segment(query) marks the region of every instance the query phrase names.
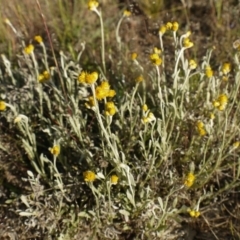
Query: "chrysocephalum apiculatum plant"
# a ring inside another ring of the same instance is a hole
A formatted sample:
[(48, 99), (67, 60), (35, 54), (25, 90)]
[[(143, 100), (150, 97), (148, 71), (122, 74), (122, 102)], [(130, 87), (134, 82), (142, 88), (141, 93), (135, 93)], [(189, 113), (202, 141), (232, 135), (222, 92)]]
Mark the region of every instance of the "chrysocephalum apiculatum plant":
[[(108, 53), (105, 50), (104, 24), (102, 12), (97, 1), (88, 1), (88, 8), (99, 17), (101, 32), (101, 61), (96, 69), (89, 71), (81, 66), (81, 56), (86, 47), (84, 43), (78, 57), (79, 63), (72, 62), (61, 51), (58, 59), (59, 65), (51, 66), (44, 41), (40, 35), (35, 36), (33, 43), (23, 46), (23, 52), (19, 57), (22, 64), (13, 69), (7, 57), (2, 55), (6, 75), (1, 74), (0, 81), (6, 88), (1, 90), (0, 103), (1, 117), (7, 119), (9, 126), (17, 131), (16, 138), (21, 141), (21, 146), (27, 157), (23, 157), (29, 167), (27, 180), (31, 185), (33, 193), (29, 195), (21, 195), (25, 208), (19, 211), (20, 216), (28, 217), (28, 228), (34, 228), (30, 220), (39, 221), (44, 218), (44, 212), (38, 202), (40, 196), (51, 202), (57, 209), (48, 210), (47, 221), (53, 221), (56, 227), (61, 221), (61, 236), (72, 236), (78, 229), (84, 229), (84, 224), (90, 224), (92, 230), (88, 236), (111, 239), (116, 239), (125, 233), (134, 233), (137, 239), (164, 238), (167, 232), (185, 219), (203, 217), (201, 205), (223, 193), (239, 186), (239, 162), (236, 157), (239, 150), (239, 105), (238, 96), (240, 72), (238, 66), (233, 73), (234, 66), (228, 62), (220, 63), (219, 69), (213, 69), (211, 62), (212, 48), (203, 58), (198, 60), (191, 58), (191, 50), (194, 46), (190, 30), (181, 34), (178, 22), (169, 22), (159, 27), (159, 43), (150, 50), (148, 59), (141, 59), (138, 52), (129, 52), (129, 58), (138, 75), (131, 77), (135, 84), (131, 92), (125, 91), (124, 86), (110, 81), (106, 67)], [(126, 9), (116, 26), (116, 44), (118, 51), (122, 51), (124, 44), (121, 40), (121, 23), (132, 15)], [(173, 61), (165, 56), (165, 34), (172, 35)], [(239, 53), (237, 48), (232, 62), (239, 63)], [(223, 170), (230, 174), (224, 181), (221, 175)], [(50, 235), (54, 233), (54, 227), (46, 226)], [(73, 213), (70, 206), (76, 204), (78, 211)], [(20, 93), (19, 97), (13, 96), (12, 88)], [(36, 50), (35, 45), (40, 45), (41, 55)], [(218, 191), (211, 186), (218, 184)], [(50, 190), (54, 197), (47, 197)], [(118, 221), (120, 226), (115, 225)]]

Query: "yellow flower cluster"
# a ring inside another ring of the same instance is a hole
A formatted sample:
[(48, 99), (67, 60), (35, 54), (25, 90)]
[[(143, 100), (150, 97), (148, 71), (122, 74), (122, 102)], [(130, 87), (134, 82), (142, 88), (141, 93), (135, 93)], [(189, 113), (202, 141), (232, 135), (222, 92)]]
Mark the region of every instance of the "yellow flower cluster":
[(189, 214), (191, 217), (195, 217), (196, 218), (200, 216), (200, 212), (199, 211), (191, 210), (192, 209), (188, 210)]
[(205, 69), (205, 75), (209, 78), (211, 78), (213, 76), (213, 72), (211, 66), (208, 65)]
[(188, 37), (186, 38), (184, 38), (183, 43), (184, 48), (190, 48), (194, 46), (193, 41), (192, 43)]
[(167, 22), (166, 24), (161, 26), (159, 30), (159, 34), (163, 35), (167, 30), (170, 30), (176, 32), (178, 30), (179, 26), (178, 22)]
[(97, 6), (98, 8), (99, 3), (98, 2), (94, 0), (90, 0), (88, 3), (88, 9), (92, 11), (96, 10)]
[(217, 108), (218, 110), (223, 111), (226, 107), (228, 100), (228, 98), (226, 94), (220, 94), (217, 99), (216, 98), (213, 102), (213, 106)]
[(187, 174), (189, 175), (186, 176), (185, 182), (184, 180), (184, 185), (189, 188), (190, 187), (192, 186), (195, 180), (195, 175), (191, 172)]
[(6, 103), (4, 101), (0, 101), (0, 111), (4, 111), (6, 108)]
[(90, 171), (86, 171), (84, 172), (83, 173), (84, 181), (87, 182), (93, 182), (96, 178), (96, 174), (94, 172)]
[(207, 132), (206, 132), (204, 124), (202, 121), (198, 121), (196, 124), (197, 130), (200, 136), (205, 136)]
[(153, 50), (153, 53), (149, 56), (151, 61), (154, 65), (158, 66), (162, 64), (162, 59), (160, 58), (161, 50), (155, 47)]
[(115, 102), (110, 101), (112, 102), (106, 102), (105, 107), (105, 114), (108, 116), (113, 116), (116, 112), (117, 111), (115, 106), (114, 103)]
[(50, 151), (52, 155), (57, 156), (59, 155), (60, 151), (60, 146), (58, 145), (56, 145), (51, 148), (49, 148), (49, 152)]
[(226, 75), (231, 71), (231, 67), (230, 63), (224, 63), (222, 67), (222, 71), (224, 75)]
[(34, 47), (31, 43), (30, 45), (26, 46), (24, 49), (25, 54), (29, 55), (30, 54), (34, 51)]
[(45, 81), (49, 80), (50, 76), (50, 73), (48, 71), (44, 71), (43, 73), (38, 76), (38, 80), (40, 83), (44, 83)]
[(85, 71), (82, 71), (79, 76), (78, 79), (79, 82), (82, 83), (89, 84), (93, 84), (97, 81), (98, 77), (98, 73), (96, 72), (89, 73)]
[(118, 179), (119, 179), (117, 175), (112, 175), (110, 179), (110, 181), (112, 185), (116, 185), (118, 183)]
[(114, 90), (110, 89), (110, 86), (108, 81), (102, 81), (100, 85), (96, 87), (95, 91), (96, 97), (97, 100), (101, 100), (107, 97), (111, 97), (111, 98), (115, 96), (116, 94), (116, 92)]

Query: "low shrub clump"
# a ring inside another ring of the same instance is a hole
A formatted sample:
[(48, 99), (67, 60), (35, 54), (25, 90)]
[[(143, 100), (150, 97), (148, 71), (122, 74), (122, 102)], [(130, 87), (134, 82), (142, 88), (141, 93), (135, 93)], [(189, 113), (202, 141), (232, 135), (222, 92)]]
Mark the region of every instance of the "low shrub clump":
[[(1, 126), (8, 136), (0, 144), (2, 151), (8, 153), (13, 144), (19, 152), (14, 164), (24, 163), (26, 175), (21, 177), (28, 187), (23, 193), (13, 196), (4, 203), (11, 207), (24, 224), (21, 230), (16, 230), (15, 234), (23, 234), (27, 236), (34, 233), (34, 237), (51, 236), (55, 239), (179, 239), (179, 236), (189, 234), (184, 222), (195, 224), (198, 230), (210, 231), (216, 236), (214, 227), (210, 227), (212, 223), (219, 223), (218, 228), (237, 230), (233, 220), (226, 222), (216, 217), (222, 210), (221, 206), (239, 187), (240, 164), (239, 159), (239, 93), (240, 81), (239, 54), (240, 44), (235, 42), (233, 60), (218, 63), (219, 68), (213, 69), (211, 62), (212, 49), (208, 50), (202, 59), (194, 59), (192, 51), (194, 44), (190, 31), (182, 33), (178, 22), (168, 22), (159, 27), (159, 43), (151, 47), (147, 57), (129, 50), (121, 37), (121, 24), (131, 17), (131, 11), (125, 10), (116, 25), (114, 53), (108, 52), (105, 42), (104, 20), (97, 1), (88, 1), (89, 14), (95, 14), (99, 20), (100, 34), (100, 61), (93, 64), (81, 60), (87, 43), (82, 43), (76, 59), (72, 59), (62, 51), (58, 56), (52, 56), (42, 36), (36, 35), (29, 46), (24, 43), (15, 63), (11, 63), (6, 56), (2, 55), (0, 114)], [(234, 215), (234, 201), (224, 209)]]

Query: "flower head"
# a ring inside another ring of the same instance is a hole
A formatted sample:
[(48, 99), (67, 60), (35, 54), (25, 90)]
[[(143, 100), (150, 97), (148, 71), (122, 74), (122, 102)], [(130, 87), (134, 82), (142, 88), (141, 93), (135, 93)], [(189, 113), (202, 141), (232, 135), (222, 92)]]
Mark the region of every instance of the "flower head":
[(145, 113), (148, 109), (148, 107), (145, 103), (142, 107), (142, 109)]
[(24, 52), (28, 55), (32, 53), (34, 49), (34, 46), (32, 44), (28, 45), (28, 46), (24, 48)]
[(223, 111), (225, 109), (228, 102), (228, 98), (226, 94), (220, 94), (217, 99), (216, 98), (213, 102), (213, 106), (217, 108), (218, 110)]
[(150, 55), (150, 59), (154, 65), (158, 66), (161, 65), (162, 61), (162, 60), (157, 53), (154, 53)]
[(231, 71), (231, 67), (230, 63), (224, 63), (222, 67), (222, 71), (224, 75), (226, 75)]
[(131, 60), (133, 60), (133, 61), (137, 59), (138, 55), (136, 52), (133, 52), (131, 55)]
[(195, 175), (191, 172), (189, 173), (188, 174), (185, 179), (184, 184), (186, 187), (190, 188), (193, 184), (195, 180)]
[(59, 155), (60, 151), (60, 146), (59, 145), (55, 145), (51, 148), (49, 148), (49, 152), (50, 151), (52, 155), (57, 156)]
[(105, 114), (108, 116), (113, 116), (116, 112), (116, 108), (114, 104), (114, 102), (106, 102), (105, 107)]
[(186, 48), (190, 48), (194, 46), (193, 42), (191, 42), (189, 38), (184, 38), (183, 42), (183, 46)]
[(179, 27), (179, 23), (177, 22), (173, 22), (172, 25), (172, 31), (176, 31), (175, 32), (177, 31)]
[(213, 72), (211, 67), (208, 65), (205, 69), (205, 75), (209, 78), (211, 78), (213, 76)]
[(196, 124), (197, 130), (200, 136), (205, 136), (207, 133), (205, 129), (204, 123), (202, 121), (198, 121)]
[(94, 172), (90, 171), (86, 171), (84, 172), (83, 173), (84, 181), (87, 182), (93, 182), (96, 178), (96, 174)]
[(142, 75), (139, 76), (135, 79), (136, 83), (139, 83), (143, 81), (144, 80)]
[(118, 183), (118, 179), (119, 179), (117, 175), (112, 175), (110, 179), (110, 181), (112, 185), (116, 185)]
[(201, 213), (198, 211), (193, 210), (189, 209), (188, 211), (190, 216), (192, 217), (196, 217), (195, 218), (199, 217)]
[(171, 30), (173, 25), (171, 22), (167, 22), (166, 27), (167, 30)]
[(167, 29), (165, 25), (162, 25), (159, 30), (159, 34), (162, 35), (166, 32)]
[(110, 89), (110, 86), (108, 81), (102, 81), (100, 85), (96, 87), (95, 92), (97, 100), (101, 100), (107, 97), (113, 97), (117, 94), (116, 93), (114, 90)]
[(78, 79), (79, 82), (81, 83), (90, 84), (90, 85), (95, 83), (96, 82), (98, 78), (98, 74), (97, 72), (87, 73), (86, 71), (82, 71), (79, 76)]
[(195, 60), (191, 59), (189, 62), (189, 67), (192, 71), (193, 70), (197, 68), (197, 64)]
[(149, 112), (147, 116), (145, 116), (142, 118), (142, 122), (145, 124), (146, 123), (152, 122), (156, 120), (156, 118), (152, 112)]
[(127, 10), (124, 10), (123, 15), (125, 17), (129, 17), (131, 14), (131, 12)]
[(37, 43), (41, 44), (43, 41), (42, 37), (38, 35), (34, 37), (34, 39)]
[(48, 71), (44, 71), (43, 73), (38, 76), (38, 80), (41, 84), (42, 83), (46, 81), (49, 80), (50, 76), (50, 73)]
[(98, 2), (94, 0), (90, 0), (88, 3), (88, 9), (92, 11), (96, 10), (99, 4)]
[(4, 111), (6, 108), (7, 107), (5, 102), (4, 101), (0, 101), (0, 111)]
[(235, 148), (238, 148), (240, 145), (240, 141), (237, 141), (233, 143), (233, 147)]

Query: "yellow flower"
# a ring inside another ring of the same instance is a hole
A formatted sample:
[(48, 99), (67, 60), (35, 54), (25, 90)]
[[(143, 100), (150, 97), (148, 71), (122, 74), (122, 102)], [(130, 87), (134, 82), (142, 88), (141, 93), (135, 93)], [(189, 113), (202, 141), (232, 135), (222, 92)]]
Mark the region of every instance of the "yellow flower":
[(118, 183), (118, 179), (119, 179), (117, 175), (112, 175), (110, 180), (112, 185), (116, 185)]
[(197, 65), (196, 61), (192, 59), (189, 61), (189, 67), (191, 70), (196, 69)]
[(156, 47), (154, 47), (153, 51), (154, 53), (159, 55), (161, 53), (161, 49), (159, 49)]
[(185, 38), (183, 41), (183, 46), (186, 48), (190, 48), (194, 46), (193, 42), (191, 42), (189, 38)]
[(94, 0), (90, 0), (88, 3), (88, 9), (92, 11), (96, 10), (97, 6), (98, 8), (99, 3), (98, 2)]
[(44, 71), (43, 73), (38, 76), (38, 81), (41, 83), (46, 82), (44, 81), (49, 80), (50, 76), (50, 73), (48, 71)]
[(97, 100), (101, 100), (107, 97), (108, 91), (104, 90), (101, 86), (97, 86), (95, 89), (96, 98)]
[(159, 34), (163, 35), (166, 31), (167, 29), (165, 25), (161, 26), (159, 30)]
[(58, 156), (60, 152), (60, 146), (58, 145), (56, 145), (51, 148), (49, 148), (49, 150), (51, 153), (52, 154), (55, 156)]
[(215, 115), (212, 113), (211, 112), (209, 117), (211, 117), (209, 118), (213, 120), (214, 118), (215, 120)]
[(145, 103), (142, 107), (142, 109), (145, 113), (148, 109), (148, 107)]
[(237, 141), (233, 143), (233, 147), (235, 148), (238, 148), (240, 145), (240, 141)]
[(150, 55), (150, 59), (154, 65), (158, 66), (161, 65), (162, 61), (162, 60), (157, 53), (154, 53)]
[(210, 66), (207, 66), (205, 69), (205, 75), (209, 78), (211, 78), (213, 76), (213, 72)]
[(197, 130), (200, 136), (205, 136), (207, 132), (206, 131), (204, 125), (205, 124), (201, 121), (198, 121), (196, 124)]
[(223, 74), (227, 75), (231, 70), (231, 66), (230, 63), (224, 63), (222, 67), (222, 70)]
[(93, 72), (89, 74), (87, 74), (85, 80), (86, 78), (86, 83), (88, 84), (92, 84), (96, 82), (98, 78), (98, 73), (97, 72)]
[(110, 86), (108, 81), (102, 81), (100, 86), (103, 90), (108, 91), (110, 90)]
[(188, 187), (189, 188), (192, 186), (195, 180), (195, 175), (191, 172), (189, 173), (188, 174), (184, 182), (184, 185)]
[(222, 111), (226, 108), (228, 100), (228, 98), (226, 94), (220, 94), (217, 99), (216, 98), (213, 102), (213, 106), (217, 108), (218, 108), (218, 110)]
[(107, 97), (111, 97), (111, 98), (115, 96), (116, 94), (115, 90), (110, 89), (108, 92), (108, 93)]
[(114, 102), (106, 102), (105, 107), (105, 114), (108, 116), (113, 116), (116, 112), (116, 108), (114, 104)]
[(171, 30), (173, 25), (171, 22), (168, 22), (166, 25), (166, 29), (169, 30)]
[(178, 30), (179, 26), (178, 22), (173, 22), (172, 25), (172, 31), (176, 31), (175, 32)]
[(30, 54), (33, 52), (34, 48), (35, 47), (31, 44), (29, 45), (28, 46), (24, 48), (24, 52), (29, 55)]
[(218, 100), (220, 103), (220, 105), (226, 105), (228, 101), (228, 98), (226, 94), (221, 94), (220, 96), (219, 94)]
[(90, 171), (86, 171), (84, 172), (83, 173), (84, 181), (87, 182), (93, 182), (96, 178), (96, 176), (94, 172)]
[(43, 40), (41, 36), (38, 35), (34, 37), (34, 40), (40, 44), (44, 41)]
[(141, 75), (139, 76), (135, 79), (136, 83), (139, 83), (143, 81), (143, 76)]
[(82, 83), (89, 84), (93, 84), (97, 81), (98, 77), (98, 73), (96, 72), (88, 73), (84, 71), (82, 71), (79, 76), (78, 79), (79, 82)]
[(201, 128), (205, 127), (204, 126), (204, 123), (202, 121), (198, 121), (197, 124), (196, 124), (198, 129)]
[(6, 103), (4, 101), (0, 101), (0, 111), (4, 111), (6, 108)]
[(136, 60), (138, 56), (139, 55), (135, 52), (134, 51), (131, 55), (131, 60)]
[(124, 10), (123, 15), (125, 17), (129, 17), (131, 14), (131, 12), (127, 10)]
[(198, 211), (192, 210), (190, 210), (188, 211), (190, 216), (193, 217), (197, 218), (198, 217), (200, 216), (200, 212)]
[(148, 123), (156, 120), (156, 118), (152, 112), (149, 112), (147, 116), (148, 117), (143, 117), (142, 120), (143, 123)]

